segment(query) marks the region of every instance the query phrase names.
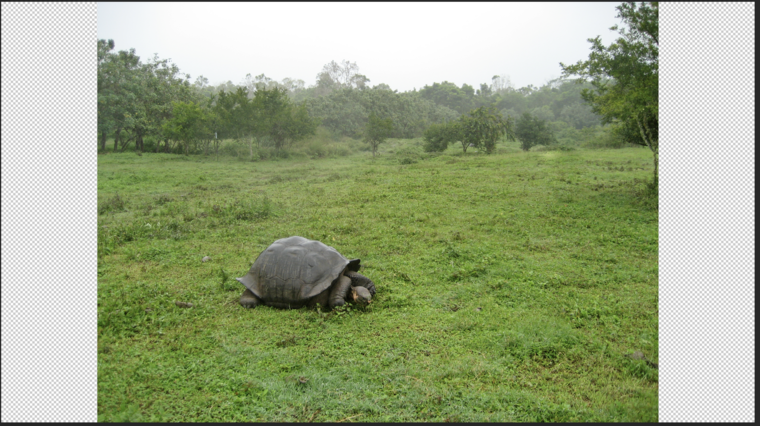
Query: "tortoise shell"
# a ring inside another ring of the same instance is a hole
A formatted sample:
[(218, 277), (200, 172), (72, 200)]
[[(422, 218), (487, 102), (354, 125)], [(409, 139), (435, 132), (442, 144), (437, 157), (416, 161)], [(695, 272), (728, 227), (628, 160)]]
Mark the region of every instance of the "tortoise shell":
[(357, 272), (359, 268), (359, 259), (350, 260), (340, 254), (337, 250), (318, 241), (308, 239), (298, 236), (294, 236), (277, 240), (259, 255), (247, 274), (237, 280), (266, 303), (300, 305), (330, 288), (334, 280), (339, 277), (346, 267)]

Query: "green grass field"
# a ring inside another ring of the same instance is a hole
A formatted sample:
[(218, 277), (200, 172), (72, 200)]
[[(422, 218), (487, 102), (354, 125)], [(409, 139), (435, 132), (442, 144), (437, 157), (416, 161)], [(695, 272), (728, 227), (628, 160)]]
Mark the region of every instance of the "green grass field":
[[(375, 160), (365, 151), (338, 158), (245, 162), (233, 158), (130, 153), (98, 155), (98, 421), (312, 421), (316, 422), (483, 421), (658, 421), (658, 371), (625, 355), (641, 350), (650, 361), (658, 363), (658, 213), (637, 194), (652, 175), (651, 153), (645, 149), (520, 152), (516, 145), (500, 146), (495, 155), (449, 151), (435, 156), (421, 153), (419, 140), (386, 143)], [(373, 304), (325, 313), (308, 309), (286, 311), (267, 307), (246, 310), (237, 303), (244, 287), (233, 279), (244, 275), (260, 252), (277, 239), (294, 235), (320, 240), (350, 258), (362, 258), (362, 271), (378, 288)], [(176, 301), (193, 303), (193, 308), (179, 308)]]

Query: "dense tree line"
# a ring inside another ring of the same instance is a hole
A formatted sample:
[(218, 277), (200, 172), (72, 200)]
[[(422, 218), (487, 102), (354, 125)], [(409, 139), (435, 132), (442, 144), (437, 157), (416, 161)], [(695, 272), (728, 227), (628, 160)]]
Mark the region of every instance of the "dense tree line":
[[(421, 137), (431, 125), (451, 122), (481, 107), (495, 108), (505, 119), (529, 112), (539, 119), (555, 123), (555, 128), (581, 128), (598, 125), (601, 120), (581, 98), (582, 87), (567, 81), (555, 80), (538, 89), (530, 86), (514, 90), (507, 75), (493, 77), (491, 84), (481, 84), (478, 90), (466, 84), (459, 87), (450, 82), (434, 83), (419, 90), (399, 93), (383, 83), (370, 87), (370, 78), (360, 73), (357, 63), (331, 61), (316, 75), (315, 84), (306, 88), (305, 81), (288, 78), (278, 81), (261, 74), (254, 76), (248, 73), (238, 85), (231, 81), (211, 86), (202, 74), (191, 84), (189, 75), (181, 74), (177, 65), (156, 57), (144, 64), (133, 50), (114, 52), (114, 41), (98, 40), (98, 116), (100, 149), (105, 149), (106, 138), (114, 138), (114, 150), (124, 150), (134, 141), (136, 150), (143, 151), (145, 138), (153, 141), (156, 151), (188, 151), (200, 148), (207, 153), (209, 145), (218, 148), (218, 138), (247, 140), (252, 157), (254, 140), (258, 146), (262, 140), (279, 149), (312, 133), (316, 121), (335, 135), (357, 138), (365, 137), (370, 115), (393, 123), (387, 137), (404, 138)], [(248, 108), (264, 108), (264, 99), (269, 99), (267, 109), (279, 119), (266, 118), (260, 113), (242, 114)], [(279, 102), (290, 113), (284, 115), (271, 109)], [(246, 119), (259, 122), (239, 123), (234, 121)], [(269, 130), (263, 130), (263, 122), (271, 123)], [(293, 121), (283, 125), (285, 115)], [(236, 104), (241, 109), (232, 113)]]
[(607, 48), (598, 39), (591, 39), (593, 52), (589, 59), (570, 66), (561, 65), (564, 75), (539, 87), (529, 86), (514, 88), (507, 75), (494, 75), (490, 83), (480, 83), (478, 90), (467, 84), (459, 85), (446, 81), (401, 93), (382, 83), (371, 86), (369, 77), (360, 73), (358, 64), (347, 61), (326, 63), (308, 88), (303, 80), (287, 78), (277, 81), (263, 74), (248, 74), (237, 84), (230, 81), (213, 86), (201, 75), (191, 84), (189, 75), (181, 74), (177, 66), (157, 57), (143, 63), (133, 50), (114, 52), (114, 41), (98, 40), (98, 124), (100, 149), (105, 149), (106, 138), (114, 138), (114, 150), (127, 148), (133, 141), (138, 152), (143, 151), (145, 139), (152, 141), (157, 151), (178, 152), (202, 149), (206, 154), (210, 145), (218, 152), (219, 139), (234, 139), (247, 144), (252, 159), (254, 143), (259, 148), (262, 143), (279, 150), (314, 133), (318, 124), (336, 136), (364, 138), (376, 152), (377, 144), (388, 137), (403, 138), (425, 137), (425, 150), (438, 151), (455, 142), (461, 142), (464, 153), (471, 145), (492, 153), (496, 137), (517, 138), (526, 151), (535, 145), (566, 144), (591, 137), (601, 125), (612, 124), (615, 139), (647, 146), (654, 152), (656, 177), (657, 155), (657, 5), (626, 3), (618, 7), (619, 16), (631, 29), (619, 30), (622, 37)]
[(297, 82), (274, 83), (263, 74), (255, 77), (248, 75), (243, 85), (222, 84), (216, 87), (209, 86), (206, 78), (200, 75), (191, 86), (188, 75), (182, 75), (176, 65), (155, 57), (146, 63), (142, 62), (134, 50), (114, 52), (115, 43), (111, 40), (98, 40), (98, 126), (100, 149), (105, 149), (106, 139), (113, 135), (115, 150), (124, 150), (134, 140), (137, 153), (144, 151), (144, 140), (149, 139), (155, 143), (156, 152), (160, 151), (162, 141), (165, 152), (182, 151), (186, 154), (201, 147), (206, 155), (211, 144), (218, 154), (219, 139), (230, 138), (249, 141), (250, 155), (253, 159), (253, 143), (266, 138), (278, 151), (293, 142), (314, 134), (319, 121), (310, 116), (304, 103), (296, 104), (288, 94), (304, 85)]
[(504, 137), (510, 140), (515, 140), (514, 125), (512, 117), (504, 117), (496, 111), (494, 107), (482, 106), (461, 116), (456, 120), (441, 124), (433, 124), (426, 131), (424, 135), (424, 150), (429, 152), (444, 151), (452, 143), (460, 143), (464, 154), (471, 147), (485, 150), (486, 153), (492, 153), (498, 140)]
[(134, 141), (136, 150), (142, 151), (145, 138), (159, 134), (164, 121), (172, 115), (172, 102), (190, 101), (192, 94), (189, 82), (181, 75), (177, 66), (157, 57), (143, 64), (133, 50), (113, 52), (115, 46), (113, 40), (99, 40), (97, 46), (98, 124), (100, 148), (105, 149), (106, 138), (110, 135), (114, 137), (114, 150), (119, 149), (119, 143), (122, 151)]
[[(392, 123), (387, 137), (410, 138), (422, 136), (431, 125), (451, 122), (482, 107), (498, 111), (504, 119), (529, 112), (539, 119), (555, 123), (554, 127), (579, 129), (600, 124), (600, 120), (583, 101), (581, 94), (583, 88), (568, 81), (555, 80), (538, 89), (530, 86), (514, 90), (507, 75), (493, 77), (491, 84), (481, 84), (478, 90), (466, 84), (459, 87), (446, 81), (412, 91), (399, 93), (383, 83), (370, 87), (370, 78), (360, 73), (357, 63), (331, 61), (317, 74), (315, 84), (306, 88), (305, 81), (287, 78), (277, 81), (262, 74), (254, 76), (248, 73), (238, 85), (229, 81), (213, 86), (202, 74), (191, 84), (189, 75), (181, 74), (177, 66), (157, 57), (143, 64), (134, 50), (114, 52), (114, 41), (98, 40), (98, 116), (100, 148), (104, 150), (106, 138), (114, 138), (114, 150), (124, 150), (134, 141), (136, 150), (143, 151), (145, 138), (152, 140), (157, 151), (188, 151), (200, 148), (207, 153), (209, 145), (218, 149), (218, 138), (247, 140), (251, 157), (254, 143), (260, 145), (262, 140), (278, 149), (313, 133), (314, 123), (319, 123), (334, 135), (358, 138), (366, 136), (370, 116)], [(272, 117), (264, 117), (263, 110), (269, 111)], [(260, 109), (246, 114), (247, 108)]]

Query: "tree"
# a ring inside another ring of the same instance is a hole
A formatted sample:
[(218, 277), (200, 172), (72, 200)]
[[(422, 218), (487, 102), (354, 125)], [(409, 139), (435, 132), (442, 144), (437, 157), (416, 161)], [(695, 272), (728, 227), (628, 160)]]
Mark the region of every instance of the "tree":
[(494, 75), (492, 78), (492, 83), (491, 88), (493, 93), (499, 93), (503, 91), (507, 91), (512, 89), (512, 84), (509, 77), (505, 74), (500, 75)]
[(355, 62), (344, 60), (339, 64), (334, 61), (324, 65), (322, 70), (317, 76), (317, 86), (329, 93), (334, 89), (347, 88), (356, 88), (363, 89), (370, 80), (364, 75), (358, 74), (359, 68)]
[(535, 117), (544, 121), (549, 122), (555, 121), (555, 116), (554, 114), (548, 105), (543, 105), (542, 107), (538, 107), (529, 112)]
[(566, 105), (562, 108), (558, 118), (568, 124), (578, 129), (599, 125), (600, 123), (599, 116), (595, 114), (587, 103), (580, 101)]
[(202, 118), (199, 133), (199, 138), (203, 146), (204, 155), (208, 156), (208, 147), (213, 144), (214, 150), (218, 161), (218, 149), (221, 141), (217, 138), (217, 130), (220, 124), (220, 120), (214, 107), (215, 96), (211, 96), (210, 98), (203, 98), (199, 103), (202, 114)]
[(305, 82), (300, 79), (293, 79), (286, 77), (281, 81), (281, 86), (288, 90), (289, 97), (295, 101), (302, 101), (303, 97), (302, 95), (305, 90)]
[(447, 123), (432, 123), (425, 132), (423, 137), (424, 139), (423, 150), (427, 152), (444, 152), (450, 144), (455, 142), (461, 140), (461, 129), (459, 121), (452, 121)]
[(555, 144), (556, 140), (552, 132), (547, 126), (545, 121), (533, 116), (526, 111), (517, 121), (515, 127), (515, 136), (521, 141), (521, 147), (524, 151), (528, 151), (532, 147), (538, 145), (548, 145)]
[(613, 123), (613, 130), (627, 142), (646, 146), (653, 152), (654, 172), (654, 184), (658, 181), (658, 2), (644, 3), (626, 2), (616, 7), (618, 13), (616, 17), (621, 19), (630, 29), (620, 28), (616, 25), (609, 29), (618, 31), (621, 36), (607, 48), (602, 44), (599, 36), (588, 40), (592, 45), (589, 59), (569, 66), (560, 63), (565, 76), (577, 75), (581, 77), (581, 81), (590, 77), (593, 89), (584, 89), (581, 94), (584, 100), (590, 104), (593, 111), (601, 116), (603, 124)]
[(249, 138), (249, 147), (250, 159), (253, 160), (253, 150), (252, 145), (257, 123), (256, 110), (252, 100), (248, 99), (248, 90), (244, 87), (239, 87), (233, 92), (228, 92), (221, 90), (218, 95), (215, 111), (219, 118), (219, 124), (225, 134), (235, 138), (241, 142), (244, 138)]
[(113, 125), (111, 118), (109, 115), (110, 105), (109, 92), (112, 87), (113, 82), (109, 79), (108, 71), (113, 54), (109, 53), (114, 49), (114, 42), (111, 38), (107, 41), (102, 39), (97, 41), (97, 79), (98, 101), (97, 107), (98, 115), (98, 128), (100, 143), (100, 150), (105, 150), (107, 135)]
[(370, 81), (370, 79), (364, 75), (360, 74), (356, 74), (351, 77), (351, 78), (350, 82), (351, 86), (361, 90), (368, 88), (368, 84)]
[(287, 130), (285, 133), (285, 141), (295, 142), (316, 134), (316, 130), (320, 123), (320, 120), (311, 117), (304, 102), (298, 105), (291, 105), (288, 119)]
[[(195, 101), (189, 80), (183, 79), (176, 64), (171, 64), (169, 59), (160, 60), (157, 55), (144, 66), (143, 75), (146, 90), (142, 100), (146, 115), (144, 132), (136, 138), (136, 147), (139, 151), (143, 151), (143, 136), (148, 134), (160, 136), (162, 124), (171, 118), (173, 109), (172, 102), (177, 101), (189, 102)], [(160, 148), (160, 139), (156, 144), (156, 153)], [(202, 98), (198, 97), (197, 102)]]
[(369, 116), (365, 131), (365, 142), (369, 143), (374, 157), (377, 151), (378, 145), (385, 141), (386, 138), (390, 135), (393, 130), (393, 124), (390, 118), (382, 119), (373, 112)]
[(370, 89), (358, 90), (350, 88), (339, 89), (326, 96), (309, 99), (307, 105), (311, 116), (321, 118), (323, 126), (333, 133), (355, 138), (364, 136), (368, 116), (371, 111), (384, 118), (390, 118), (393, 123), (393, 133), (388, 137), (403, 138), (411, 138), (421, 136), (431, 123), (438, 123), (455, 119), (459, 116), (457, 112), (419, 96), (416, 92), (399, 93), (376, 86)]
[(475, 94), (475, 89), (471, 86), (465, 83), (464, 82), (461, 89), (464, 94), (469, 98), (472, 98)]
[(279, 151), (289, 142), (300, 140), (316, 133), (317, 121), (310, 118), (305, 105), (293, 105), (287, 95), (287, 91), (279, 88), (274, 88), (270, 90), (258, 90), (254, 99), (258, 109), (258, 122), (257, 130), (259, 135), (268, 135), (275, 142), (275, 148)]
[(192, 141), (202, 136), (201, 133), (204, 129), (206, 117), (203, 111), (199, 105), (193, 102), (186, 103), (184, 102), (173, 102), (173, 117), (165, 122), (162, 127), (165, 136), (183, 143), (185, 155), (189, 155), (189, 146)]
[(209, 86), (209, 82), (208, 78), (207, 78), (202, 75), (198, 76), (193, 84), (193, 86), (200, 90), (202, 90)]
[(98, 123), (101, 136), (101, 148), (105, 147), (106, 133), (114, 132), (114, 151), (118, 150), (121, 132), (130, 126), (134, 116), (138, 114), (136, 107), (136, 101), (141, 91), (138, 74), (141, 66), (140, 57), (136, 55), (134, 49), (112, 53), (114, 46), (113, 40), (99, 40), (97, 49), (98, 61)]
[(480, 97), (490, 97), (492, 93), (490, 86), (484, 83), (480, 83), (480, 89), (475, 93)]
[[(113, 53), (114, 41), (99, 40), (97, 46), (98, 82), (98, 121), (100, 137), (100, 148), (103, 149), (108, 133), (114, 133), (114, 151), (124, 151), (133, 140), (138, 153), (144, 149), (144, 138), (160, 139), (162, 130), (162, 123), (171, 118), (173, 101), (190, 101), (192, 94), (190, 84), (179, 75), (179, 68), (167, 60), (160, 60), (157, 55), (146, 63), (141, 62), (134, 49)], [(156, 143), (157, 151), (160, 143)]]
[(470, 86), (464, 83), (461, 89), (451, 82), (445, 81), (441, 83), (435, 83), (431, 86), (425, 85), (419, 92), (419, 96), (432, 101), (440, 105), (445, 106), (458, 112), (463, 114), (472, 109), (474, 97), (474, 89)]
[(504, 135), (510, 140), (514, 140), (514, 135), (513, 126), (511, 118), (504, 118), (501, 114), (496, 111), (495, 107), (480, 107), (461, 117), (459, 121), (461, 129), (461, 141), (464, 153), (466, 153), (467, 148), (471, 146), (481, 149), (485, 149), (489, 154), (494, 151), (496, 141)]

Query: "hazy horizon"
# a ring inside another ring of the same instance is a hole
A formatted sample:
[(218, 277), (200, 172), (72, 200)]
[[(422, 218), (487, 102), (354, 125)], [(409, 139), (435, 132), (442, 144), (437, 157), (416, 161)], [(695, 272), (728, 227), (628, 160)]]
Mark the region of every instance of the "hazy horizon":
[(134, 48), (143, 62), (157, 54), (160, 59), (170, 59), (193, 81), (202, 74), (213, 86), (229, 81), (239, 85), (248, 73), (254, 76), (261, 74), (278, 81), (288, 78), (303, 80), (306, 87), (314, 85), (323, 66), (333, 60), (356, 62), (360, 73), (370, 78), (370, 87), (383, 83), (400, 92), (418, 89), (436, 82), (448, 81), (460, 86), (466, 83), (477, 89), (481, 83), (490, 83), (494, 75), (508, 75), (514, 87), (540, 86), (562, 74), (558, 62), (573, 63), (588, 58), (590, 44), (587, 39), (599, 36), (608, 45), (615, 35), (608, 27), (621, 23), (616, 17), (616, 3), (98, 3), (98, 39), (114, 39), (116, 51)]

